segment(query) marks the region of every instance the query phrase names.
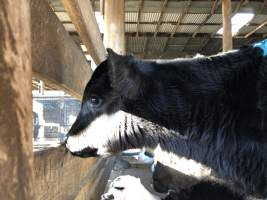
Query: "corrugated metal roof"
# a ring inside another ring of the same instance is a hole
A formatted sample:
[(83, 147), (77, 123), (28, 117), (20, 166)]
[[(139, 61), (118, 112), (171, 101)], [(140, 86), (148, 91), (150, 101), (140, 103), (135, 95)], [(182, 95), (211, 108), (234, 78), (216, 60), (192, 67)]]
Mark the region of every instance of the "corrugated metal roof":
[(201, 45), (187, 45), (184, 50), (184, 51), (188, 52), (192, 52), (193, 53), (194, 51), (195, 54), (199, 52), (201, 49), (202, 48)]
[(160, 15), (160, 13), (141, 13), (140, 18), (140, 22), (156, 22), (154, 23), (158, 22)]
[(176, 32), (185, 33), (194, 33), (195, 31), (198, 27), (198, 25), (181, 25), (177, 28)]
[(170, 33), (174, 31), (175, 27), (175, 25), (174, 24), (166, 23), (162, 23), (164, 24), (160, 25), (158, 32), (163, 32)]
[(155, 32), (156, 28), (156, 24), (140, 24), (139, 27), (139, 31), (142, 32), (151, 32), (149, 33), (154, 32)]
[(199, 33), (211, 33), (209, 34), (217, 32), (221, 27), (222, 26), (214, 25), (205, 25), (203, 26), (202, 26), (198, 32)]
[(184, 49), (184, 45), (168, 45), (166, 48), (166, 52), (180, 52)]
[(181, 17), (181, 13), (164, 13), (162, 17), (162, 22), (178, 22), (179, 18)]
[(267, 33), (267, 27), (265, 26), (256, 31), (256, 33)]
[(132, 50), (130, 51), (136, 53), (138, 52), (139, 52), (139, 53), (144, 51), (145, 40), (146, 42), (147, 38), (145, 37), (127, 37), (127, 48)]
[(214, 24), (222, 24), (222, 14), (214, 14), (208, 19), (207, 23)]
[(182, 23), (189, 23), (200, 24), (207, 18), (208, 14), (189, 14), (185, 15), (182, 21)]
[(247, 3), (240, 8), (239, 12), (247, 12), (258, 13), (258, 11), (260, 11), (262, 9), (263, 3), (262, 1), (247, 1)]
[(249, 44), (251, 40), (250, 38), (240, 38), (238, 39), (234, 38), (233, 40), (233, 44), (234, 48), (238, 48), (244, 45), (245, 44)]
[(200, 14), (204, 13), (209, 14), (211, 9), (212, 8), (202, 7), (197, 7), (199, 6), (193, 7), (191, 6), (189, 10), (189, 13), (195, 13)]
[(125, 1), (125, 12), (138, 12), (139, 4), (139, 2), (137, 1)]
[(168, 38), (166, 37), (151, 37), (150, 39), (149, 37), (147, 48), (148, 51), (155, 52), (155, 51), (158, 52), (158, 51), (161, 52), (163, 51)]
[[(162, 5), (162, 1), (158, 1), (144, 0), (144, 2), (142, 10), (144, 12), (152, 12), (150, 13), (156, 12), (160, 12), (161, 10)], [(137, 2), (139, 2), (138, 0)]]
[(255, 26), (245, 26), (239, 30), (238, 35), (243, 35), (248, 33), (257, 27)]
[(260, 24), (266, 21), (267, 19), (267, 15), (256, 15), (251, 21), (250, 23), (255, 24)]
[(173, 37), (168, 40), (168, 45), (185, 45), (186, 44), (189, 37)]
[[(206, 18), (210, 13), (214, 1), (201, 0), (199, 1), (192, 1), (188, 13), (184, 17), (181, 23), (178, 27), (174, 35), (167, 40), (166, 38), (172, 33), (183, 12), (188, 6), (189, 0), (183, 0), (179, 1), (175, 0), (169, 0), (164, 10), (161, 21), (161, 24), (158, 28), (158, 33), (156, 37), (152, 37), (156, 29), (156, 25), (159, 21), (160, 15), (162, 8), (163, 0), (144, 0), (144, 4), (141, 10), (139, 32), (142, 37), (131, 37), (127, 36), (127, 48), (129, 52), (137, 53), (143, 52), (146, 39), (147, 39), (147, 52), (158, 52), (162, 51), (165, 45), (164, 42), (169, 41), (165, 49), (171, 55), (175, 55), (175, 52), (183, 51), (200, 50), (195, 46), (201, 46), (214, 33), (222, 26), (221, 5), (200, 29), (199, 25), (203, 23)], [(253, 20), (249, 23), (253, 25), (243, 27), (238, 34), (240, 38), (267, 20), (267, 8), (263, 7), (263, 1), (249, 0), (251, 1), (245, 1), (245, 4), (241, 6), (239, 12), (251, 12), (258, 13), (261, 9), (261, 14), (255, 16)], [(131, 35), (136, 35), (133, 33), (137, 32), (137, 24), (140, 0), (125, 0), (125, 31)], [(72, 22), (68, 15), (64, 12), (64, 8), (60, 0), (48, 0), (56, 13), (61, 22)], [(206, 53), (210, 53), (220, 49), (221, 43), (221, 38), (211, 38), (205, 48)], [(254, 33), (247, 41), (241, 38), (235, 40), (234, 45), (237, 46), (248, 42), (253, 40)], [(70, 32), (76, 32), (75, 26), (71, 23), (64, 23), (66, 30)], [(254, 34), (263, 34), (256, 37), (260, 38), (265, 34), (267, 34), (267, 27), (263, 27)], [(99, 12), (99, 0), (95, 0), (94, 3), (94, 10)], [(238, 1), (232, 1), (232, 9), (235, 9), (240, 2)], [(199, 30), (195, 39), (191, 37), (196, 30)], [(188, 47), (184, 49), (184, 45), (188, 45)], [(78, 33), (75, 37), (79, 37)]]
[(206, 41), (207, 38), (201, 37), (197, 37), (193, 38), (190, 38), (189, 42), (188, 43), (189, 47), (190, 45), (193, 46), (200, 45), (205, 41)]
[(132, 24), (126, 23), (125, 26), (125, 32), (137, 32), (137, 24)]
[(187, 6), (188, 5), (188, 1), (169, 1), (165, 10), (166, 13), (182, 13)]
[(138, 18), (138, 13), (136, 12), (126, 12), (125, 15), (125, 22), (137, 22)]

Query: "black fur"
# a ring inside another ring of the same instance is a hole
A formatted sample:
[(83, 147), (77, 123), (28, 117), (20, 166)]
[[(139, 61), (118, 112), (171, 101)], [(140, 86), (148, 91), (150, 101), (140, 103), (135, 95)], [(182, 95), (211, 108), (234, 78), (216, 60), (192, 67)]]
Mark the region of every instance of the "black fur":
[(193, 185), (201, 181), (198, 178), (191, 176), (185, 174), (170, 167), (164, 165), (159, 162), (158, 161), (154, 168), (152, 176), (153, 184), (153, 188), (154, 188), (156, 192), (162, 193), (166, 193), (170, 190), (177, 192), (177, 193), (184, 189), (189, 188)]
[(176, 192), (170, 191), (168, 195), (162, 200), (216, 200), (243, 200), (245, 199), (244, 195), (242, 195), (234, 191), (233, 191), (228, 187), (224, 185), (214, 182), (207, 181), (203, 181), (201, 182), (196, 184), (189, 188), (185, 189), (184, 189), (178, 193)]
[[(139, 126), (129, 135), (125, 134), (113, 141), (109, 141), (108, 145), (111, 152), (115, 152), (130, 148), (148, 146), (153, 148), (158, 144), (165, 150), (200, 162), (212, 168), (219, 177), (235, 183), (236, 187), (248, 194), (255, 194), (267, 197), (267, 148), (266, 143), (267, 119), (266, 115), (267, 109), (267, 73), (266, 60), (262, 55), (260, 48), (246, 47), (237, 51), (205, 58), (178, 60), (163, 62), (153, 62), (139, 60), (130, 56), (120, 56), (109, 50), (109, 58), (99, 66), (93, 75), (85, 90), (81, 111), (68, 136), (77, 134), (93, 121), (96, 117), (104, 113), (110, 114), (119, 110), (138, 116), (147, 122), (152, 122), (156, 126), (152, 129), (147, 126)], [(99, 96), (103, 101), (102, 106), (94, 109), (90, 103), (91, 96)], [(163, 131), (163, 127), (169, 130), (169, 132)]]

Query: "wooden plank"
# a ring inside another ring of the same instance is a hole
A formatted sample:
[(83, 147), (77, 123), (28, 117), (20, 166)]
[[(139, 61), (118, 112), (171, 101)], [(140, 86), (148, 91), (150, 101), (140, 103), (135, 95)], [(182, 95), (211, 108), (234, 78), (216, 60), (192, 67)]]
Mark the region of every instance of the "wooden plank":
[(231, 24), (231, 0), (222, 0), (222, 6), (223, 24), (223, 51), (225, 52), (231, 50), (233, 45), (232, 37)]
[(192, 2), (192, 0), (188, 0), (187, 6), (186, 6), (178, 20), (178, 22), (176, 24), (174, 29), (173, 30), (173, 31), (166, 41), (166, 42), (163, 48), (163, 52), (165, 52), (169, 41), (170, 39), (170, 38), (174, 37), (175, 34), (178, 28), (183, 20), (185, 16), (188, 12), (191, 6)]
[(95, 16), (93, 8), (91, 4), (90, 0), (62, 0), (63, 4), (80, 36), (89, 53), (93, 59), (96, 64), (100, 64), (106, 57), (106, 53), (102, 40), (100, 32)]
[(213, 3), (210, 14), (209, 14), (201, 24), (201, 25), (198, 26), (198, 27), (192, 35), (193, 38), (196, 37), (196, 36), (201, 29), (212, 16), (215, 12), (218, 7), (218, 3), (217, 1), (219, 0), (215, 0)]
[[(93, 157), (85, 159), (73, 156), (69, 153), (67, 153), (64, 146), (60, 146), (56, 148), (51, 148), (40, 151), (36, 151), (34, 154), (34, 162), (35, 184), (34, 188), (35, 194), (35, 200), (82, 200), (89, 199), (96, 200), (101, 199), (101, 194), (104, 194), (105, 185), (107, 184), (108, 178), (113, 167), (115, 157), (103, 158), (104, 157), (96, 158)], [(98, 184), (98, 187), (93, 189), (92, 186)], [(101, 181), (96, 181), (99, 177)]]
[(32, 0), (31, 3), (31, 9), (32, 47), (32, 59), (33, 75), (42, 80), (47, 84), (59, 89), (61, 89), (74, 96), (80, 99), (83, 93), (84, 88), (92, 73), (91, 69), (80, 49), (74, 42), (54, 13), (46, 1)]
[(161, 10), (159, 19), (156, 25), (156, 28), (154, 33), (154, 37), (156, 37), (158, 32), (159, 27), (160, 27), (163, 17), (164, 12), (168, 2), (168, 0), (163, 0)]
[(0, 143), (0, 198), (4, 200), (29, 200), (33, 199), (33, 176), (32, 131), (32, 115), (31, 80), (32, 76), (31, 61), (31, 30), (30, 23), (31, 19), (30, 12), (30, 0), (0, 0), (0, 72), (1, 76), (0, 83), (0, 134), (1, 138)]
[(249, 37), (258, 30), (265, 26), (267, 24), (267, 20), (265, 21), (254, 29), (245, 35), (245, 38), (248, 38)]
[(104, 43), (106, 47), (111, 48), (118, 53), (122, 55), (126, 53), (125, 30), (125, 25), (124, 20), (125, 22), (124, 4), (124, 0), (107, 0), (109, 1), (105, 1), (105, 14), (104, 18), (105, 24)]
[(137, 28), (136, 37), (139, 37), (139, 33), (140, 19), (141, 13), (143, 8), (144, 0), (139, 0), (138, 12), (137, 21)]

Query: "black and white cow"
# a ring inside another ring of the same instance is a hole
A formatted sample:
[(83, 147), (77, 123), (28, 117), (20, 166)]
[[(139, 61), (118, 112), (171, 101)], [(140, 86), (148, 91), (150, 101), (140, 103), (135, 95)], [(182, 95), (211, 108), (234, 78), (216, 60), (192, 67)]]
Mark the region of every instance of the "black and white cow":
[(230, 181), (243, 192), (267, 197), (267, 82), (267, 67), (266, 60), (263, 56), (260, 48), (244, 47), (239, 50), (209, 57), (190, 59), (179, 59), (167, 61), (143, 61), (131, 56), (121, 56), (108, 49), (108, 58), (97, 67), (84, 92), (80, 113), (68, 134), (66, 146), (73, 154), (83, 157), (100, 155), (108, 153), (115, 153), (126, 149), (146, 147), (154, 148), (159, 144), (163, 150), (195, 160), (208, 166), (216, 172), (218, 177)]

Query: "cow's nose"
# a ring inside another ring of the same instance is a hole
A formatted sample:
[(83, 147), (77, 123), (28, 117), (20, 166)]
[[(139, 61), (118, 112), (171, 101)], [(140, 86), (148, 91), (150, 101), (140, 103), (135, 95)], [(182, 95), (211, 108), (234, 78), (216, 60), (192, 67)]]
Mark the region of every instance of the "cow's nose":
[(104, 200), (114, 200), (114, 195), (112, 194), (103, 194), (101, 199)]

